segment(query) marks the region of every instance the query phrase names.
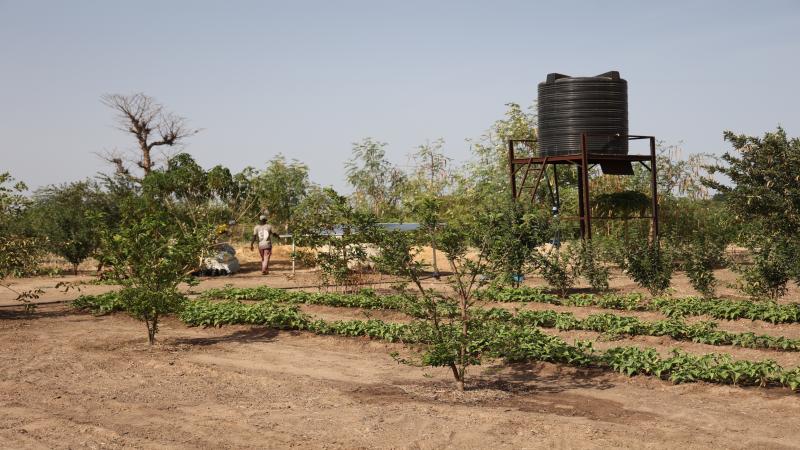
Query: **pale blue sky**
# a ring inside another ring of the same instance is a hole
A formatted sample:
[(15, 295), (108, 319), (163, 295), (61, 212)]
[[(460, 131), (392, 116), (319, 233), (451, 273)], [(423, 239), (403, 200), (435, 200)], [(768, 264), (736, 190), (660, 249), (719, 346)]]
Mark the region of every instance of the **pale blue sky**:
[(190, 139), (187, 149), (206, 167), (220, 163), (237, 170), (249, 165), (259, 166), (279, 152), (309, 164), (314, 181), (344, 189), (343, 162), (349, 157), (351, 143), (368, 135), (389, 143), (389, 158), (403, 165), (416, 145), (442, 136), (447, 141), (446, 154), (461, 162), (470, 156), (466, 138), (476, 138), (504, 113), (506, 102), (533, 103), (537, 85), (550, 71), (587, 76), (618, 69), (629, 84), (631, 132), (655, 135), (668, 142), (683, 141), (685, 152), (723, 152), (722, 130), (761, 134), (781, 123), (791, 135), (800, 135), (800, 1), (604, 1), (491, 2), (357, 1), (210, 2), (206, 1), (0, 1), (0, 168), (33, 186), (82, 179), (108, 167), (92, 153), (108, 149), (131, 149), (131, 138), (113, 128), (112, 113), (98, 101), (101, 94), (145, 91), (204, 131)]

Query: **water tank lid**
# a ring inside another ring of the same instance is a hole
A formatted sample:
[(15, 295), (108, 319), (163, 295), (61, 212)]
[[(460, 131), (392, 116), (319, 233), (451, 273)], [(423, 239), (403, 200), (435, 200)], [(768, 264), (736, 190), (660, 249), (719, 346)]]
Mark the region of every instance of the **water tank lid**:
[[(547, 75), (546, 83), (550, 84), (562, 79), (566, 79), (579, 78), (563, 74), (557, 73), (551, 73)], [(590, 78), (605, 78), (609, 79), (613, 81), (620, 81), (620, 75), (618, 71), (610, 71)]]

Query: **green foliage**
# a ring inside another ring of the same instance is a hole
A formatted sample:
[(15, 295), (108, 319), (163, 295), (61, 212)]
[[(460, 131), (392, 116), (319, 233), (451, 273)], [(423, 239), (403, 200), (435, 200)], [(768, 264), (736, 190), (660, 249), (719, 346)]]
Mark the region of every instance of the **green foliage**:
[(351, 206), (346, 197), (338, 195), (333, 189), (313, 190), (297, 209), (294, 225), (295, 242), (300, 246), (317, 249), (315, 262), (320, 267), (323, 284), (332, 284), (346, 290), (354, 289), (357, 283), (357, 278), (362, 268), (368, 265), (370, 258), (368, 246), (375, 241), (378, 230), (376, 217), (370, 212), (355, 209)]
[(356, 207), (363, 210), (372, 212), (375, 216), (383, 218), (398, 215), (398, 209), (406, 176), (399, 170), (392, 166), (386, 158), (385, 148), (388, 144), (376, 141), (371, 138), (365, 138), (361, 142), (353, 144), (352, 157), (345, 165), (347, 180), (354, 190), (353, 195)]
[(787, 293), (787, 285), (790, 279), (797, 253), (790, 250), (788, 242), (778, 242), (767, 243), (768, 247), (754, 249), (754, 259), (753, 264), (742, 269), (741, 291), (756, 299), (767, 299), (776, 300)]
[(687, 275), (693, 288), (705, 297), (709, 298), (714, 296), (717, 283), (713, 270), (726, 264), (725, 249), (725, 244), (713, 241), (705, 236), (700, 236), (692, 240), (684, 243), (680, 246), (678, 251), (679, 257), (682, 261), (682, 266)]
[(16, 300), (20, 301), (30, 307), (30, 299), (38, 297), (39, 290), (19, 292), (4, 283), (5, 278), (15, 276), (22, 276), (38, 271), (39, 263), (44, 254), (44, 247), (45, 241), (29, 234), (21, 225), (25, 207), (30, 203), (23, 193), (28, 189), (23, 182), (17, 182), (7, 173), (0, 173), (0, 286), (16, 294)]
[(124, 287), (120, 292), (120, 300), (127, 312), (147, 324), (149, 343), (154, 343), (160, 315), (180, 311), (186, 299), (177, 289), (179, 283), (192, 280), (188, 275), (197, 265), (201, 254), (210, 242), (210, 226), (192, 228), (173, 216), (156, 201), (145, 197), (133, 199), (122, 208), (121, 222), (116, 230), (107, 230), (102, 233), (101, 239), (104, 257), (111, 271), (111, 277)]
[[(506, 200), (509, 194), (508, 177), (508, 154), (507, 147), (509, 139), (519, 139), (536, 140), (536, 119), (532, 106), (526, 109), (515, 103), (509, 103), (504, 118), (496, 121), (481, 137), (471, 143), (474, 156), (473, 160), (466, 165), (466, 171), (459, 184), (458, 195), (464, 198), (470, 198), (469, 202), (462, 202), (463, 213), (467, 214), (477, 206), (487, 208)], [(519, 156), (525, 156), (521, 149), (517, 149)], [(530, 150), (535, 150), (535, 144)]]
[(450, 367), (459, 389), (464, 390), (467, 367), (479, 364), (486, 349), (486, 329), (483, 321), (473, 317), (474, 292), (496, 275), (487, 260), (493, 231), (487, 224), (490, 219), (481, 212), (469, 218), (451, 222), (439, 233), (438, 244), (447, 257), (451, 272), (447, 279), (454, 294), (448, 294), (424, 288), (421, 283), (422, 264), (414, 259), (419, 238), (415, 233), (392, 231), (377, 234), (377, 241), (381, 251), (376, 261), (381, 269), (414, 284), (418, 292), (416, 296), (408, 296), (403, 310), (416, 319), (411, 328), (413, 335), (411, 339), (419, 343), (421, 347), (420, 364)]
[(226, 223), (233, 218), (234, 213), (229, 206), (234, 203), (234, 199), (241, 194), (239, 185), (227, 168), (217, 166), (206, 172), (188, 153), (181, 153), (169, 159), (165, 168), (151, 171), (141, 182), (141, 191), (144, 196), (168, 211), (172, 217), (192, 228), (204, 227), (210, 224)]
[(776, 131), (766, 133), (762, 138), (735, 134), (729, 131), (724, 132), (725, 140), (731, 143), (736, 153), (727, 152), (720, 157), (724, 163), (711, 168), (712, 172), (722, 174), (730, 179), (730, 184), (706, 179), (705, 184), (723, 194), (724, 201), (737, 220), (752, 223), (764, 238), (768, 239), (778, 234), (794, 239), (800, 236), (800, 185), (797, 181), (797, 175), (800, 171), (800, 139), (787, 137), (785, 130), (779, 127)]
[(725, 204), (736, 220), (746, 224), (744, 240), (756, 258), (753, 267), (744, 274), (745, 291), (757, 297), (777, 298), (785, 294), (788, 280), (800, 281), (800, 264), (795, 256), (800, 244), (800, 186), (797, 176), (800, 165), (800, 139), (787, 137), (786, 131), (779, 127), (775, 132), (768, 132), (762, 137), (737, 135), (729, 131), (725, 132), (725, 140), (731, 143), (736, 153), (727, 152), (721, 157), (723, 164), (712, 167), (712, 173), (720, 173), (729, 178), (730, 184), (709, 179), (705, 181), (708, 186), (718, 190)]
[(533, 302), (569, 306), (591, 306), (611, 309), (660, 312), (671, 318), (706, 315), (716, 319), (729, 320), (745, 319), (766, 321), (772, 323), (800, 323), (800, 303), (780, 304), (773, 302), (720, 299), (707, 299), (695, 297), (645, 299), (639, 294), (607, 294), (603, 295), (585, 294), (574, 294), (566, 298), (561, 298), (534, 288), (506, 289), (490, 288), (477, 292), (477, 296), (485, 301), (518, 302)]
[(214, 302), (203, 300), (187, 302), (179, 316), (182, 321), (190, 326), (216, 327), (233, 324), (246, 324), (267, 326), (271, 328), (301, 330), (307, 328), (310, 321), (307, 315), (300, 312), (297, 305), (289, 305), (268, 301), (264, 301), (252, 304), (245, 304), (238, 301)]
[[(597, 314), (578, 320), (573, 314), (550, 311), (523, 311), (515, 314), (503, 309), (473, 309), (473, 319), (484, 323), (480, 328), (473, 328), (467, 355), (477, 364), (482, 356), (502, 358), (509, 362), (545, 361), (565, 364), (608, 368), (630, 376), (639, 375), (653, 376), (677, 383), (701, 381), (724, 384), (763, 386), (776, 383), (794, 390), (800, 388), (800, 368), (784, 369), (772, 361), (735, 360), (726, 354), (692, 355), (675, 349), (669, 357), (663, 357), (654, 349), (634, 347), (616, 347), (603, 352), (596, 352), (588, 342), (578, 342), (571, 346), (558, 337), (545, 334), (537, 327), (556, 327), (563, 330), (580, 329), (602, 332), (609, 336), (647, 334), (718, 345), (735, 345), (754, 348), (771, 348), (795, 351), (800, 350), (800, 341), (780, 337), (758, 336), (751, 333), (736, 334), (717, 330), (715, 323), (703, 322), (690, 325), (678, 320), (647, 322), (631, 317)], [(460, 328), (449, 323), (437, 331), (429, 322), (415, 322), (411, 324), (388, 323), (377, 319), (336, 321), (313, 320), (297, 308), (295, 294), (277, 290), (253, 290), (254, 296), (259, 294), (268, 299), (257, 303), (248, 304), (233, 300), (218, 303), (206, 300), (189, 301), (180, 313), (180, 319), (190, 326), (219, 326), (233, 324), (248, 324), (288, 330), (306, 330), (314, 333), (345, 336), (364, 336), (374, 339), (424, 346), (427, 350), (421, 359), (422, 364), (449, 366), (460, 339)], [(81, 296), (74, 305), (102, 305), (107, 311), (114, 308), (116, 293), (99, 296)], [(234, 296), (245, 293), (227, 288), (216, 292)], [(284, 303), (283, 296), (291, 303)]]
[(553, 246), (545, 251), (534, 255), (534, 264), (541, 276), (547, 281), (548, 285), (559, 292), (561, 296), (566, 296), (568, 290), (574, 286), (578, 275), (578, 267), (580, 263), (577, 253), (570, 247), (559, 247)]
[(670, 285), (673, 269), (673, 255), (669, 247), (660, 244), (658, 240), (653, 241), (635, 240), (628, 244), (624, 251), (624, 269), (626, 274), (640, 286), (647, 289), (654, 296), (663, 293)]
[(609, 269), (601, 263), (596, 246), (591, 240), (582, 240), (579, 245), (578, 252), (578, 256), (577, 271), (581, 276), (587, 280), (592, 288), (599, 291), (604, 291), (608, 289), (609, 285)]
[(71, 302), (72, 307), (81, 310), (88, 311), (96, 315), (104, 315), (120, 311), (125, 311), (125, 304), (122, 300), (118, 292), (110, 292), (105, 294), (93, 295), (82, 295)]
[(337, 307), (344, 307), (368, 309), (402, 309), (405, 305), (407, 296), (401, 295), (378, 295), (372, 290), (364, 289), (357, 293), (347, 294), (328, 292), (318, 292), (292, 291), (263, 286), (254, 288), (239, 288), (229, 287), (204, 290), (200, 296), (203, 299), (248, 300), (270, 301), (294, 304), (310, 304)]
[(522, 276), (526, 273), (529, 266), (536, 261), (538, 255), (537, 248), (545, 242), (550, 233), (550, 229), (546, 217), (534, 212), (525, 212), (520, 204), (506, 201), (483, 216), (483, 222), (479, 225), (492, 231), (488, 243), (487, 260), (492, 272), (497, 275), (496, 281), (514, 286), (519, 286)]
[(247, 186), (247, 203), (245, 211), (254, 217), (263, 212), (268, 212), (269, 222), (276, 226), (289, 226), (292, 222), (296, 209), (307, 195), (310, 186), (308, 166), (296, 160), (287, 161), (283, 155), (279, 154), (269, 161), (266, 168), (260, 171), (250, 168), (244, 170), (240, 176), (242, 185)]
[(40, 236), (46, 237), (49, 242), (48, 249), (67, 260), (73, 267), (75, 274), (79, 264), (94, 253), (99, 244), (98, 222), (97, 217), (103, 210), (104, 205), (99, 186), (90, 182), (77, 182), (58, 186), (53, 186), (37, 191), (34, 202), (28, 213), (32, 226)]

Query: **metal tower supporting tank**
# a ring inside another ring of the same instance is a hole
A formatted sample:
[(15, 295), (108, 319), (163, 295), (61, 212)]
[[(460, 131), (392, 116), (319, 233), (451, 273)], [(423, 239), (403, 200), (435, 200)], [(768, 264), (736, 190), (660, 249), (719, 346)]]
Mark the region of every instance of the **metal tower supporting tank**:
[[(628, 135), (627, 83), (615, 70), (593, 77), (572, 77), (555, 73), (549, 74), (546, 81), (539, 84), (539, 119), (538, 140), (508, 140), (509, 177), (513, 199), (519, 201), (530, 195), (530, 202), (534, 204), (541, 181), (545, 180), (553, 207), (560, 209), (558, 170), (559, 165), (575, 166), (578, 174), (578, 216), (571, 217), (580, 221), (580, 230), (582, 239), (591, 239), (592, 229), (589, 171), (598, 164), (607, 175), (633, 175), (632, 163), (639, 163), (651, 172), (651, 215), (637, 218), (652, 220), (654, 239), (659, 237), (659, 224), (657, 182), (657, 166), (655, 136)], [(629, 141), (649, 140), (649, 155), (628, 155)], [(527, 149), (525, 157), (517, 158), (517, 150)]]

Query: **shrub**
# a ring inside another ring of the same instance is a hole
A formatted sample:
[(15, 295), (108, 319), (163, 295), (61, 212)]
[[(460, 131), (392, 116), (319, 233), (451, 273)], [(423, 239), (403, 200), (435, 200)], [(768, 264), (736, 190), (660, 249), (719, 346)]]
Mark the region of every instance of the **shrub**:
[(662, 294), (670, 285), (673, 269), (673, 254), (668, 247), (660, 245), (659, 240), (645, 241), (639, 241), (631, 241), (624, 254), (624, 269), (628, 276), (640, 286), (647, 289), (654, 296)]
[(713, 269), (724, 265), (725, 261), (724, 251), (725, 249), (724, 244), (719, 244), (707, 239), (700, 238), (683, 246), (681, 250), (682, 267), (686, 273), (693, 288), (707, 298), (710, 298), (714, 296), (717, 284), (717, 280), (714, 274)]
[(576, 252), (566, 249), (554, 246), (548, 250), (535, 256), (534, 264), (540, 274), (552, 288), (558, 291), (562, 297), (566, 297), (568, 289), (574, 286), (577, 275), (577, 268), (579, 263)]
[(787, 254), (784, 243), (773, 243), (768, 247), (755, 250), (754, 260), (752, 265), (743, 270), (740, 288), (746, 294), (756, 299), (766, 298), (775, 300), (785, 295), (787, 291), (787, 285), (790, 278), (792, 269), (791, 256)]
[(149, 343), (154, 344), (160, 317), (164, 314), (179, 312), (187, 298), (177, 290), (179, 283), (191, 281), (189, 275), (195, 268), (201, 254), (210, 241), (211, 233), (209, 228), (187, 229), (184, 224), (168, 214), (158, 203), (152, 203), (143, 199), (136, 199), (124, 207), (119, 229), (115, 231), (105, 230), (101, 239), (104, 256), (111, 270), (112, 278), (123, 286), (118, 296), (125, 311), (146, 323)]
[(594, 244), (590, 239), (586, 241), (581, 241), (578, 256), (578, 271), (581, 276), (587, 280), (593, 289), (600, 291), (604, 291), (608, 289), (609, 283), (609, 272), (607, 267), (603, 266), (598, 257), (598, 252)]

